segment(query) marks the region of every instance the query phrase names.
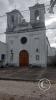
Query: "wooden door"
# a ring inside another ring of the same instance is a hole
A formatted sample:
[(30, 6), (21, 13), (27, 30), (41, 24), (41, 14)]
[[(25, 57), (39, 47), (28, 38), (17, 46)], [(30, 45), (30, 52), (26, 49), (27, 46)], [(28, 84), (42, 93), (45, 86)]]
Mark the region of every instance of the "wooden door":
[(23, 67), (25, 66), (26, 68), (29, 64), (29, 56), (27, 51), (26, 50), (22, 50), (19, 55), (19, 65)]

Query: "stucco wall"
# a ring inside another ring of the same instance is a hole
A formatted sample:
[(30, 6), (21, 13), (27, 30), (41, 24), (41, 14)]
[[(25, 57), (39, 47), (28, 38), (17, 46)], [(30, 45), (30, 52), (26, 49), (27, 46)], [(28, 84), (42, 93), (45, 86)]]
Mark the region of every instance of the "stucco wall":
[[(11, 63), (10, 59), (10, 50), (13, 49), (13, 54), (14, 52), (13, 57), (13, 62), (12, 63), (16, 63), (14, 64), (19, 65), (19, 54), (21, 50), (27, 50), (29, 54), (29, 64), (43, 66), (43, 67), (46, 66), (47, 62), (47, 51), (46, 38), (45, 31), (43, 30), (41, 31), (35, 31), (31, 32), (19, 33), (13, 33), (15, 34), (11, 33), (13, 34), (8, 34), (6, 35), (6, 39), (8, 47), (8, 55), (7, 53), (8, 57), (7, 55), (8, 59), (8, 63)], [(23, 38), (24, 36), (27, 37), (28, 40), (26, 44), (25, 45), (21, 44), (20, 40), (22, 36)], [(39, 60), (36, 60), (36, 55), (39, 55)], [(36, 50), (38, 47), (38, 52), (36, 52)]]
[(7, 59), (7, 47), (6, 43), (0, 42), (0, 62), (1, 60), (1, 55), (4, 54), (5, 56), (5, 58), (3, 63), (5, 66)]

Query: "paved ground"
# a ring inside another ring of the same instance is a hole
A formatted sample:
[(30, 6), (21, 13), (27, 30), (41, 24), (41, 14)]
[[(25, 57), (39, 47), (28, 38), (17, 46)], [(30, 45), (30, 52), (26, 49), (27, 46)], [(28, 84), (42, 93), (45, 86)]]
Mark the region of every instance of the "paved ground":
[(0, 68), (0, 79), (8, 79), (13, 80), (11, 79), (16, 80), (25, 80), (28, 81), (26, 80), (31, 81), (37, 81), (42, 78), (49, 78), (47, 79), (54, 81), (52, 82), (56, 81), (56, 68), (54, 67), (50, 67), (48, 68), (24, 68), (26, 69), (22, 68), (24, 69), (16, 68)]
[[(46, 69), (42, 68), (35, 68), (31, 69), (25, 68), (26, 69), (14, 68), (0, 68), (0, 79), (12, 79), (15, 81), (10, 80), (0, 80), (0, 100), (56, 100), (56, 68), (54, 67), (50, 67)], [(52, 81), (50, 82), (54, 84), (51, 85), (51, 88), (47, 91), (45, 91), (45, 92), (39, 89), (38, 85), (39, 79), (43, 79), (41, 78), (47, 78)], [(27, 81), (16, 81), (17, 80), (29, 80)], [(32, 82), (35, 81), (37, 82)]]
[(41, 78), (42, 74), (44, 73), (45, 69), (41, 68), (32, 68), (34, 69), (30, 68), (24, 68), (26, 69), (22, 68), (23, 69), (17, 68), (0, 68), (0, 79), (7, 79), (20, 80), (28, 80), (33, 81), (31, 80), (36, 81), (40, 78)]
[(0, 100), (56, 100), (56, 84), (52, 84), (51, 88), (47, 91), (45, 91), (45, 92), (39, 89), (38, 84), (37, 82), (23, 82), (19, 81), (21, 82), (17, 81), (19, 82), (13, 81), (8, 81), (0, 80)]

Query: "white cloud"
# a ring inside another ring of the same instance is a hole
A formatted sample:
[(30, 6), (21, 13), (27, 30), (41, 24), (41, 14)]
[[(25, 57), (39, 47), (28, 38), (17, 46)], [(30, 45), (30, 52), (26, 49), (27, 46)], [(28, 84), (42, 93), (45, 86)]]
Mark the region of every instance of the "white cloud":
[(48, 26), (54, 23), (55, 21), (56, 23), (56, 14), (48, 14), (48, 16), (47, 16), (45, 21), (45, 25)]
[(56, 43), (52, 43), (51, 46), (51, 47), (55, 47), (56, 49)]
[(7, 10), (8, 12), (9, 4), (8, 0), (0, 0), (0, 15), (5, 13)]
[(0, 41), (5, 42), (6, 42), (6, 35), (4, 34), (0, 34)]

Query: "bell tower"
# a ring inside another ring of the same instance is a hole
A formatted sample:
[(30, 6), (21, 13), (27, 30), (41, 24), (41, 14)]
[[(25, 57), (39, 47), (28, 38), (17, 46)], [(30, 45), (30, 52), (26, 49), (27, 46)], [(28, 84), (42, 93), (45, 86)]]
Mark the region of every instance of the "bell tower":
[(12, 11), (7, 13), (7, 31), (13, 31), (14, 28), (19, 24), (21, 24), (23, 17), (19, 11), (15, 9)]
[(45, 8), (44, 4), (38, 4), (37, 2), (37, 4), (29, 8), (30, 10), (30, 22), (33, 27), (45, 27), (45, 14), (44, 16), (45, 12)]

